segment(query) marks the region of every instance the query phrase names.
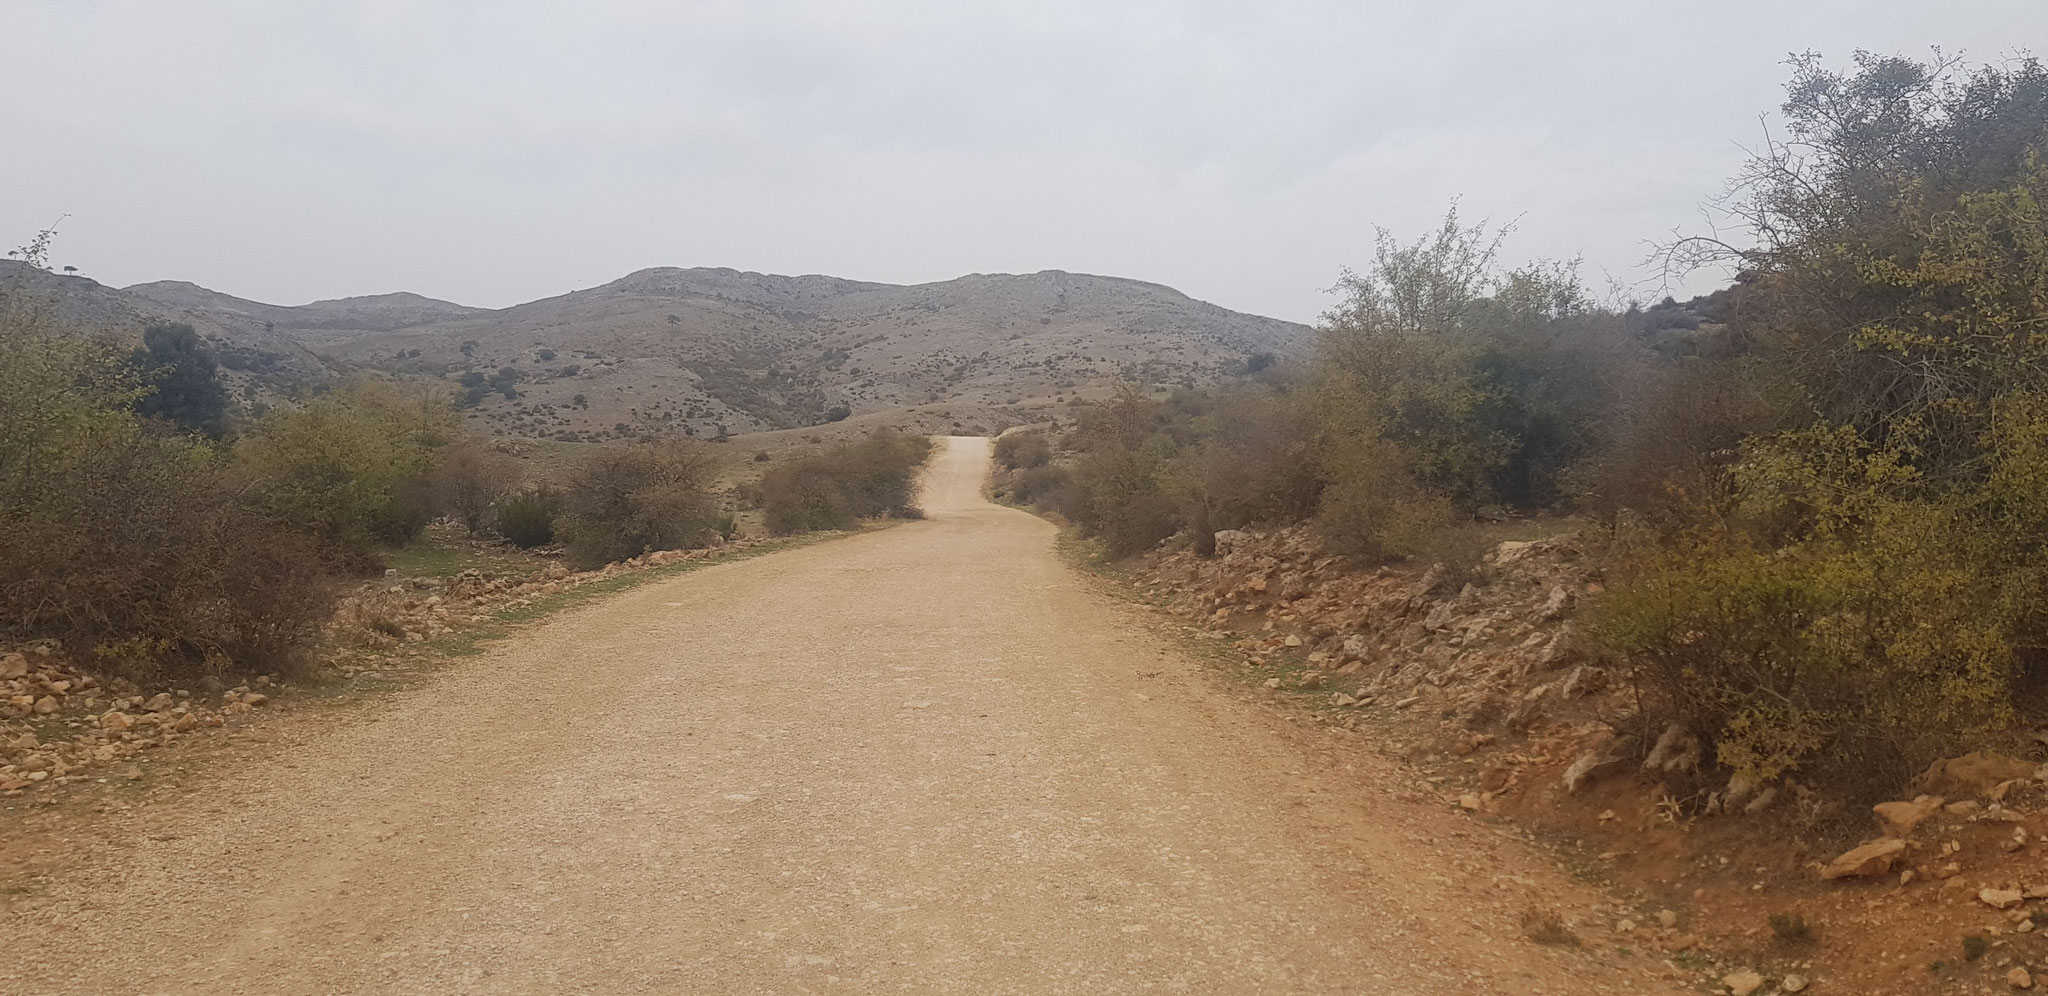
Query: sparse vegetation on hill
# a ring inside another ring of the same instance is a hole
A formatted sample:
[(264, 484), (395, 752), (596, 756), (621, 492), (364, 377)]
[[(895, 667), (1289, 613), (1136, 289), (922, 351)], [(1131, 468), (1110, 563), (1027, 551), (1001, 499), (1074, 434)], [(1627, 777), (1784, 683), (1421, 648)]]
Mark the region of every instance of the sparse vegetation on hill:
[(440, 382), (455, 393), (471, 431), (516, 437), (608, 441), (673, 434), (702, 438), (829, 423), (859, 415), (948, 400), (992, 414), (1133, 377), (1181, 385), (1204, 384), (1243, 369), (1251, 358), (1299, 357), (1309, 339), (1306, 327), (1226, 311), (1150, 283), (1054, 271), (1022, 275), (980, 275), (915, 287), (708, 269), (649, 268), (596, 288), (491, 312), (401, 293), (281, 308), (170, 281), (117, 289), (0, 260), (0, 284), (53, 297), (70, 326), (135, 334), (145, 327), (177, 323), (193, 329), (197, 350), (216, 359), (235, 415), (289, 403), (363, 374)]

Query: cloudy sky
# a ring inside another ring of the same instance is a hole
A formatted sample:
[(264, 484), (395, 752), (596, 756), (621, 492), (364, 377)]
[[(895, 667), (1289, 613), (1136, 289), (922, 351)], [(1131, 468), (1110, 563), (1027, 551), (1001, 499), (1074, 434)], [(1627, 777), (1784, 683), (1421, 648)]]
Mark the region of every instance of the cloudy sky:
[(1228, 307), (1308, 322), (1324, 309), (1340, 267), (1369, 259), (1373, 225), (1419, 234), (1457, 197), (1469, 218), (1519, 219), (1509, 256), (1582, 256), (1589, 278), (1657, 292), (1645, 247), (1675, 228), (1701, 229), (1701, 207), (1764, 133), (1792, 51), (1816, 50), (1844, 65), (1856, 48), (1923, 56), (1932, 44), (1985, 61), (2048, 45), (2048, 0), (1728, 0), (1676, 3), (1612, 0), (1137, 2), (530, 0), (247, 0), (0, 0), (1, 243), (11, 247), (63, 214), (54, 260), (112, 285), (177, 278), (277, 304), (402, 289), (494, 307), (603, 282), (645, 265), (718, 266), (901, 282), (1056, 268), (1156, 280)]

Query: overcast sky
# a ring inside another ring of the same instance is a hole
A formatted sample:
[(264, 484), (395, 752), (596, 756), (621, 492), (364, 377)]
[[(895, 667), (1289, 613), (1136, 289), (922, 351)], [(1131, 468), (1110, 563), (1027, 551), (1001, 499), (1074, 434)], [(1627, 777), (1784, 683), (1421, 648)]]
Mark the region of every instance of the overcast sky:
[(1778, 103), (1788, 52), (1815, 49), (1844, 66), (1855, 48), (1923, 56), (1932, 44), (1985, 61), (2048, 45), (2048, 0), (1725, 0), (1666, 4), (1641, 0), (1081, 2), (683, 2), (672, 0), (283, 2), (0, 0), (0, 244), (10, 248), (65, 213), (52, 261), (114, 285), (174, 278), (277, 304), (401, 289), (495, 307), (604, 282), (646, 265), (714, 266), (901, 282), (1056, 268), (1154, 280), (1234, 309), (1312, 322), (1342, 266), (1368, 262), (1374, 224), (1417, 235), (1459, 197), (1469, 218), (1519, 219), (1509, 256), (1583, 256), (1588, 277), (1656, 290), (1645, 242), (1702, 224), (1700, 207), (1734, 170)]

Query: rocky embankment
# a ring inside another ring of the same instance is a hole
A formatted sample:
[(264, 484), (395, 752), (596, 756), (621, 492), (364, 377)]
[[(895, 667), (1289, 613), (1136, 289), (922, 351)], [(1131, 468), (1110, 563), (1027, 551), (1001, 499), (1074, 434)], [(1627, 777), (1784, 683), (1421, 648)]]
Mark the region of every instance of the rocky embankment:
[(1230, 646), (1251, 678), (1309, 704), (1325, 722), (1361, 732), (1418, 765), (1447, 803), (1477, 815), (1509, 819), (1582, 843), (1617, 883), (1643, 897), (1651, 909), (1573, 925), (1587, 939), (1667, 953), (1677, 974), (1724, 992), (1890, 991), (1907, 979), (1935, 993), (2029, 989), (2048, 966), (2048, 842), (2048, 770), (2030, 760), (1984, 753), (1939, 761), (1906, 787), (1906, 798), (1879, 804), (1864, 818), (1796, 779), (1758, 784), (1720, 774), (1698, 740), (1679, 726), (1639, 731), (1634, 693), (1587, 653), (1573, 616), (1602, 587), (1595, 549), (1576, 532), (1499, 544), (1465, 577), (1443, 569), (1363, 569), (1324, 550), (1312, 530), (1218, 533), (1213, 558), (1186, 550), (1154, 555), (1142, 564), (1139, 586), (1189, 618), (1194, 631)]

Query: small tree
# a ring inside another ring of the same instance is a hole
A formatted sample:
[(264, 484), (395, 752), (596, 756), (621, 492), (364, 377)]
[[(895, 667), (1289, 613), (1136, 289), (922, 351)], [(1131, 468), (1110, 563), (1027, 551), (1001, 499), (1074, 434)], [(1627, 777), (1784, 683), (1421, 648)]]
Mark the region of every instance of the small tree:
[(143, 344), (130, 358), (150, 392), (137, 402), (137, 412), (145, 417), (156, 418), (211, 435), (221, 434), (228, 397), (221, 383), (215, 358), (203, 345), (195, 330), (187, 324), (160, 324), (145, 328)]

